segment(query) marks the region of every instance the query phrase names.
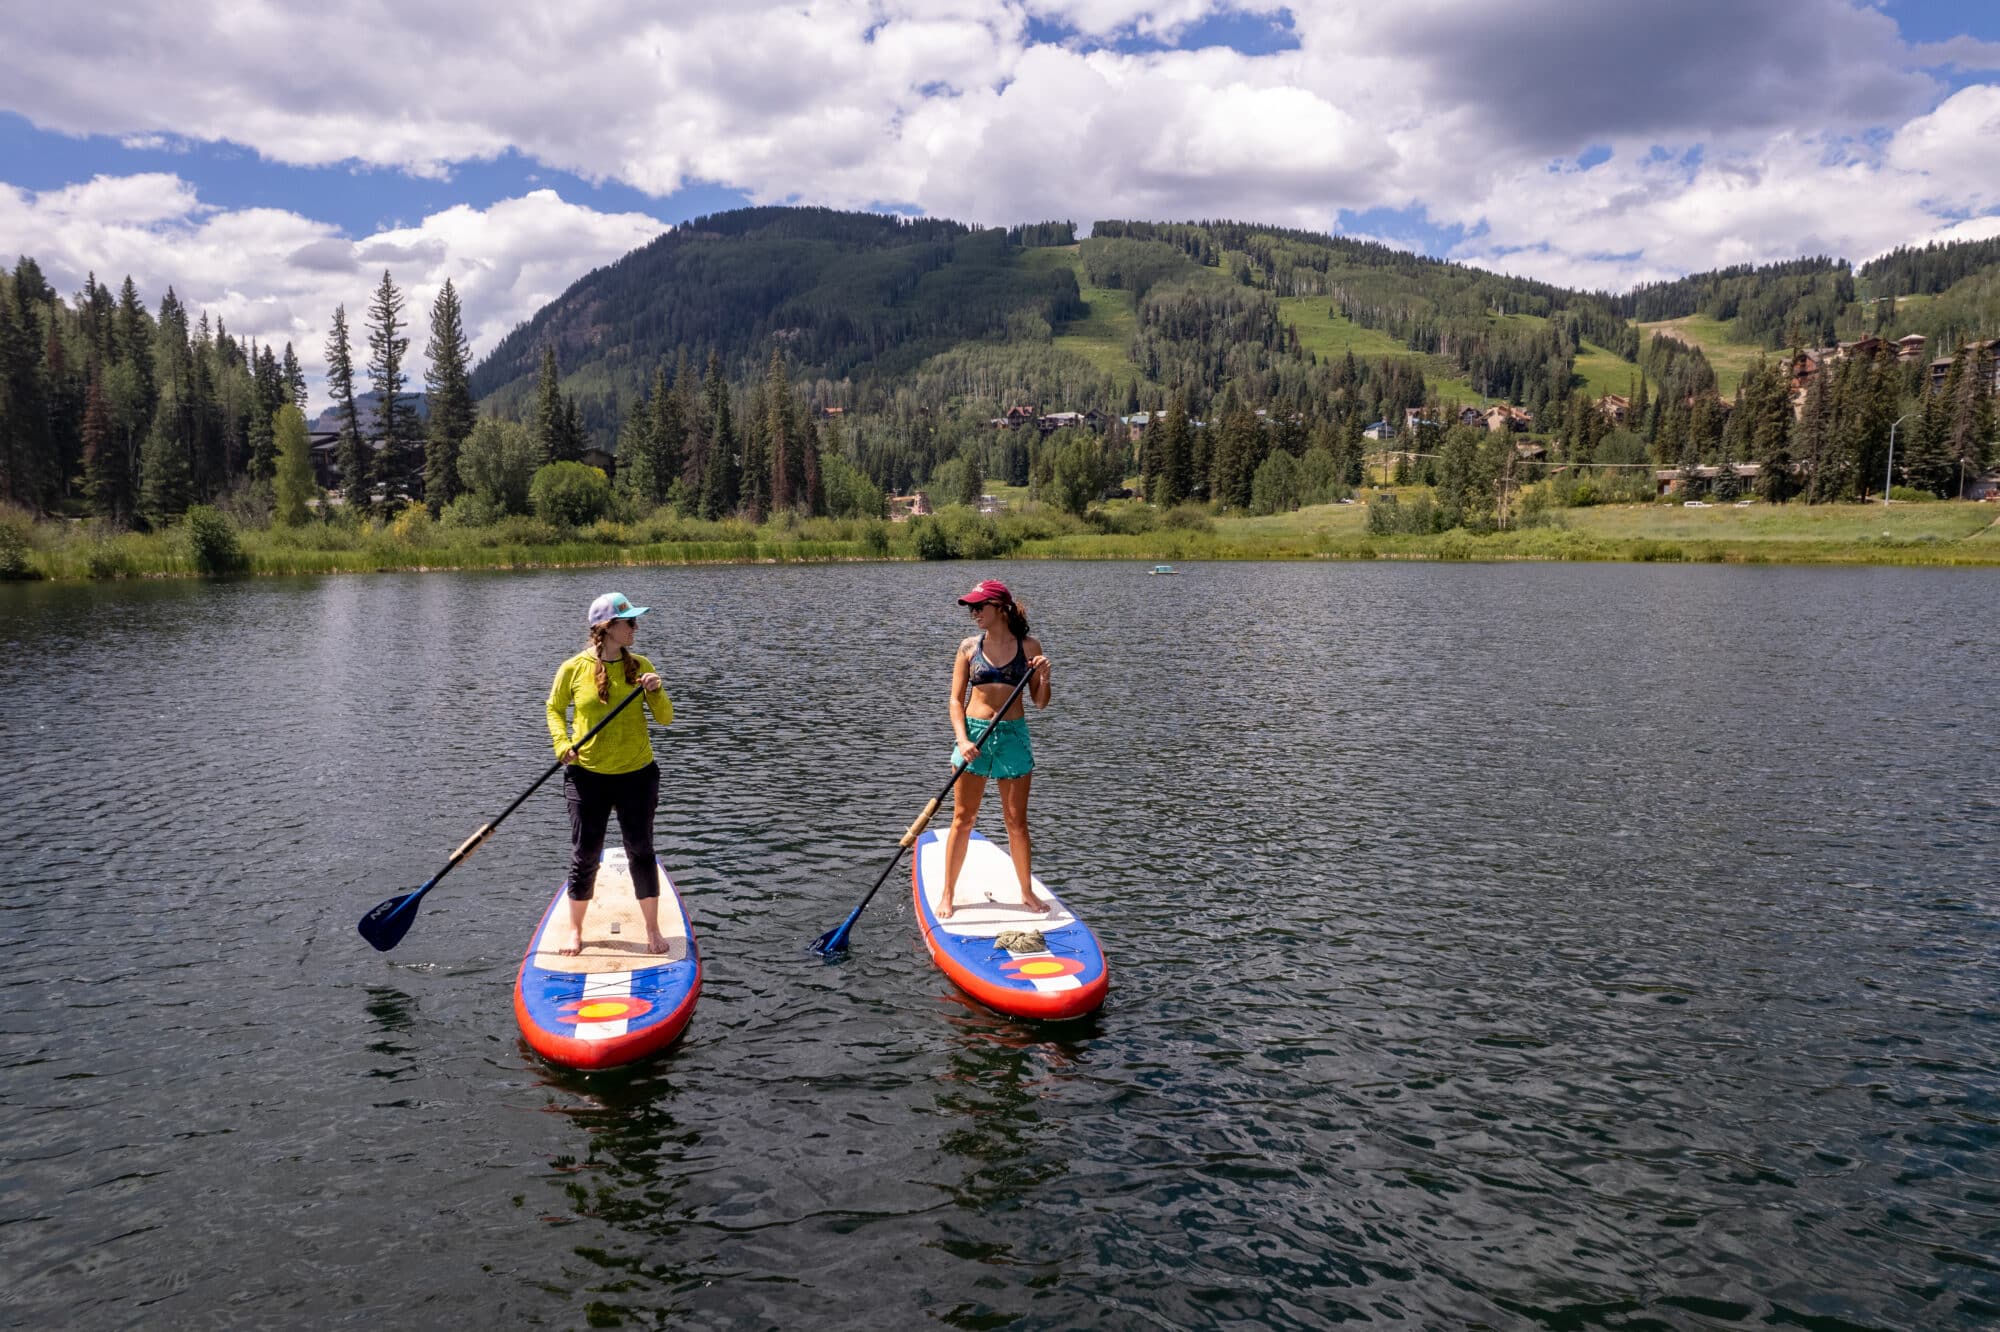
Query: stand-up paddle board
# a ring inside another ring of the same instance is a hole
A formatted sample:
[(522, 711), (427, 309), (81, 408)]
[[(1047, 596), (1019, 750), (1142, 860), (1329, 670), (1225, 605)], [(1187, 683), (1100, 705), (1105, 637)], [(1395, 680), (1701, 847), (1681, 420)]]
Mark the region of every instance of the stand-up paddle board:
[(984, 1005), (1006, 1015), (1040, 1019), (1067, 1019), (1086, 1014), (1101, 1006), (1108, 988), (1108, 966), (1094, 934), (1036, 876), (1032, 880), (1036, 895), (1055, 909), (1040, 917), (1021, 908), (1018, 877), (1008, 854), (974, 830), (953, 899), (954, 913), (947, 921), (937, 919), (945, 869), (945, 839), (931, 830), (918, 839), (912, 867), (915, 910), (932, 960), (956, 985)]
[(571, 957), (558, 954), (556, 941), (567, 919), (567, 897), (560, 885), (531, 942), (516, 981), (515, 1010), (521, 1031), (537, 1053), (554, 1062), (577, 1069), (601, 1069), (632, 1062), (665, 1048), (681, 1034), (692, 1014), (701, 984), (700, 959), (686, 910), (663, 865), (660, 869), (659, 927), (670, 946), (665, 954), (648, 953), (645, 927), (623, 848), (605, 850), (584, 926), (582, 952)]

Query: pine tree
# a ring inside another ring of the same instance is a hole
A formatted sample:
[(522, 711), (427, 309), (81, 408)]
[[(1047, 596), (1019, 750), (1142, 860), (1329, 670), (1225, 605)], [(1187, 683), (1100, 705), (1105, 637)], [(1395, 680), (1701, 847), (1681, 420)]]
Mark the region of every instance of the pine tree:
[(790, 390), (781, 351), (774, 347), (768, 367), (765, 390), (766, 427), (765, 436), (770, 462), (770, 491), (772, 508), (780, 512), (793, 506), (794, 500), (794, 469), (796, 460), (790, 433)]
[(469, 343), (464, 333), (461, 304), (449, 279), (445, 280), (431, 308), (426, 377), (429, 423), (426, 442), (424, 494), (430, 513), (436, 517), (462, 490), (457, 466), (460, 449), (476, 422), (476, 409), (470, 388)]
[[(650, 508), (658, 502), (652, 498), (658, 488), (657, 459), (654, 438), (654, 413), (650, 398), (636, 403), (620, 425), (617, 435), (614, 488), (618, 494), (628, 497), (639, 507)], [(655, 392), (659, 391), (665, 372), (655, 369)]]
[(408, 344), (400, 317), (405, 303), (386, 268), (369, 309), (370, 382), (377, 399), (375, 406), (376, 451), (373, 460), (371, 480), (382, 488), (384, 509), (392, 506), (397, 491), (407, 485), (415, 469), (414, 462), (421, 446), (416, 412), (402, 392), (406, 379), (402, 367)]
[(1836, 395), (1845, 396), (1844, 390), (1851, 379), (1852, 363), (1842, 362), (1837, 373), (1824, 369), (1810, 381), (1793, 434), (1792, 458), (1800, 473), (1803, 497), (1807, 503), (1829, 502), (1843, 490), (1849, 479), (1839, 457), (1834, 438), (1832, 405)]
[(253, 383), (254, 389), (247, 427), (249, 447), (248, 473), (252, 479), (268, 479), (274, 475), (276, 459), (272, 420), (275, 412), (288, 398), (288, 389), (283, 379), (281, 368), (267, 345), (252, 357), (254, 368)]
[(739, 417), (736, 434), (740, 456), (740, 468), (738, 474), (738, 508), (752, 523), (761, 523), (767, 515), (770, 497), (770, 460), (767, 434), (769, 415), (765, 407), (763, 386), (759, 383), (750, 390)]
[(821, 443), (815, 423), (809, 417), (805, 424), (801, 452), (803, 456), (803, 481), (806, 511), (811, 516), (825, 516), (828, 511), (824, 487), (820, 454)]
[(1957, 471), (1951, 493), (1962, 498), (1967, 480), (1979, 477), (1988, 459), (1994, 429), (1993, 380), (1993, 360), (1984, 342), (1976, 342), (1960, 352), (1952, 368), (1959, 380), (1950, 395), (1950, 417), (1945, 438), (1945, 450)]
[(572, 460), (564, 455), (565, 419), (558, 364), (554, 344), (544, 344), (538, 376), (533, 434), (538, 456), (538, 466), (549, 462)]
[(0, 470), (6, 474), (4, 495), (31, 509), (42, 510), (52, 505), (62, 481), (50, 416), (49, 385), (44, 366), (41, 290), (44, 281), (33, 260), (23, 257), (16, 268), (11, 293), (0, 292), (0, 346), (0, 450)]
[(656, 376), (653, 396), (649, 405), (653, 416), (651, 431), (655, 473), (652, 503), (665, 503), (675, 495), (677, 486), (685, 490), (684, 473), (689, 449), (688, 434), (688, 386), (685, 381), (686, 364), (683, 356), (680, 371), (669, 387), (663, 364)]
[(706, 455), (702, 477), (700, 516), (712, 520), (733, 512), (737, 505), (737, 480), (734, 433), (730, 421), (729, 389), (723, 377), (719, 354), (711, 351), (703, 386), (703, 433), (706, 443)]
[(153, 341), (153, 364), (159, 395), (150, 430), (140, 452), (140, 510), (155, 529), (183, 513), (191, 501), (194, 482), (193, 378), (186, 313), (171, 286), (162, 299)]
[(1942, 389), (1928, 394), (1916, 421), (1906, 424), (1902, 438), (1906, 441), (1900, 456), (1901, 470), (1909, 487), (1942, 496), (1950, 493), (1956, 479), (1956, 465), (1949, 443), (1954, 405), (1961, 391), (1965, 367), (1964, 356), (1954, 360)]
[(304, 372), (291, 343), (286, 341), (281, 364), (281, 377), (287, 389), (289, 401), (303, 413), (308, 405), (308, 390)]
[(85, 492), (93, 514), (117, 527), (129, 527), (133, 516), (134, 502), (130, 464), (112, 436), (109, 412), (101, 380), (94, 372), (88, 379), (82, 434)]
[(1193, 460), (1188, 417), (1188, 397), (1185, 388), (1176, 388), (1163, 419), (1156, 416), (1148, 431), (1159, 431), (1156, 453), (1158, 465), (1157, 494), (1152, 500), (1159, 508), (1171, 508), (1189, 500), (1193, 479)]
[(326, 350), (329, 392), (337, 415), (339, 432), (336, 453), (346, 505), (351, 513), (364, 513), (368, 505), (369, 485), (363, 462), (364, 445), (354, 387), (354, 375), (350, 341), (343, 306), (337, 306)]

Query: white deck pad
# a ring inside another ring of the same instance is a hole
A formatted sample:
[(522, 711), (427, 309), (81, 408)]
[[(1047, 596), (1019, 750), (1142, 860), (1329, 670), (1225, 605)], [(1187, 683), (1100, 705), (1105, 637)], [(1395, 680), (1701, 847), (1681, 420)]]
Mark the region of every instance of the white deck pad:
[[(1038, 915), (1021, 907), (1019, 882), (1012, 860), (1004, 848), (979, 836), (970, 840), (954, 898), (954, 915), (937, 923), (941, 929), (960, 936), (993, 938), (1006, 931), (1035, 930), (1047, 933), (1077, 921), (1037, 874), (1031, 878), (1036, 896), (1055, 907), (1048, 915)], [(941, 899), (945, 868), (945, 833), (919, 843), (919, 877), (929, 909), (935, 914)]]
[[(582, 952), (564, 957), (551, 946), (566, 918), (566, 905), (559, 906), (537, 942), (532, 964), (547, 970), (577, 973), (628, 973), (632, 970), (680, 961), (689, 955), (689, 942), (680, 913), (663, 882), (659, 926), (669, 945), (666, 953), (654, 954), (646, 950), (647, 936), (640, 905), (636, 898), (625, 850), (616, 846), (605, 851), (584, 923)], [(617, 993), (630, 994), (629, 975), (624, 976), (625, 988)]]

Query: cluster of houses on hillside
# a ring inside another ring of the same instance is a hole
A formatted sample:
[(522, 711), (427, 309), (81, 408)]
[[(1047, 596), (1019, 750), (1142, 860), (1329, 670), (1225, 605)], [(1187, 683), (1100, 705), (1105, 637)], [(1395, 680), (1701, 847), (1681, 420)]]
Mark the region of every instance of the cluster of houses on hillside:
[(1009, 408), (1003, 416), (991, 418), (985, 424), (998, 430), (1019, 430), (1034, 428), (1044, 437), (1066, 428), (1082, 428), (1100, 431), (1107, 429), (1114, 418), (1109, 414), (1093, 409), (1086, 412), (1064, 411), (1041, 413), (1033, 405), (1017, 405)]
[[(1890, 344), (1873, 334), (1829, 347), (1804, 349), (1794, 353), (1787, 364), (1793, 402), (1800, 405), (1811, 382), (1823, 368), (1849, 359), (1875, 359), (1887, 347), (1893, 347), (1898, 364), (1922, 363), (1927, 342), (1924, 335), (1911, 333)], [(2000, 338), (1966, 342), (1959, 347), (1959, 354), (1982, 351), (1988, 356), (1995, 391), (2000, 391)], [(1928, 361), (1926, 385), (1930, 391), (1941, 390), (1948, 378), (1956, 356), (1941, 356)]]

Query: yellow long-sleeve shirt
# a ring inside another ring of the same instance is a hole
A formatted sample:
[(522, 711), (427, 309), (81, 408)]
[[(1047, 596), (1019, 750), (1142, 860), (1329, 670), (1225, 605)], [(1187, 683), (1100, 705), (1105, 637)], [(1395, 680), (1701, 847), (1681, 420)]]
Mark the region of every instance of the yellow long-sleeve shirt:
[[(595, 681), (596, 658), (587, 649), (563, 663), (554, 677), (545, 712), (555, 751), (559, 757), (637, 687), (626, 683), (624, 662), (607, 663), (609, 700), (600, 702)], [(578, 761), (589, 771), (609, 775), (635, 771), (655, 761), (647, 725), (638, 708), (627, 708), (581, 750)], [(653, 720), (662, 726), (672, 723), (674, 712), (664, 689), (648, 695), (639, 706), (651, 710)], [(654, 670), (651, 662), (643, 655), (632, 653), (640, 675)]]

